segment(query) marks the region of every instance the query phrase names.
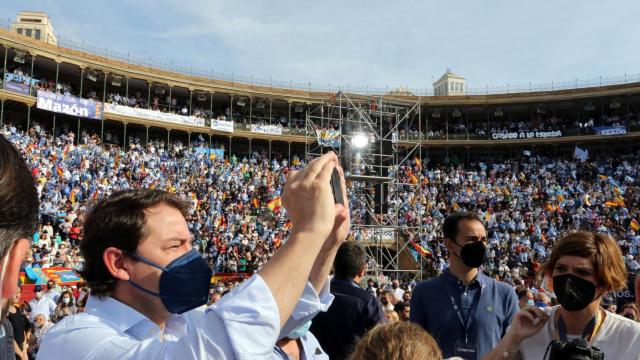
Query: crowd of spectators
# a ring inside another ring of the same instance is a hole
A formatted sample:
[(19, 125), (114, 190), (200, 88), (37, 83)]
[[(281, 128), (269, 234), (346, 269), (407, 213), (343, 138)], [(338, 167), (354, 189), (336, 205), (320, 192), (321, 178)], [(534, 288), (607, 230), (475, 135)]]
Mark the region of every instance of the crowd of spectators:
[[(196, 247), (216, 273), (251, 274), (266, 263), (287, 237), (290, 225), (280, 203), (279, 196), (288, 172), (303, 167), (305, 162), (293, 155), (291, 163), (280, 154), (256, 152), (246, 159), (226, 152), (223, 158), (206, 149), (205, 143), (199, 140), (193, 141), (190, 148), (179, 142), (167, 144), (162, 140), (152, 140), (145, 147), (137, 138), (131, 138), (126, 149), (119, 146), (117, 139), (107, 136), (103, 145), (98, 135), (84, 131), (77, 147), (74, 132), (64, 131), (55, 138), (35, 121), (26, 134), (7, 122), (0, 131), (22, 151), (35, 179), (41, 202), (41, 223), (23, 267), (61, 267), (81, 269), (84, 262), (77, 249), (82, 237), (82, 218), (92, 203), (117, 189), (136, 188), (158, 188), (173, 192), (192, 203), (187, 220)], [(639, 189), (640, 153), (631, 152), (614, 157), (599, 157), (585, 163), (568, 158), (531, 154), (505, 161), (476, 161), (469, 164), (420, 162), (417, 158), (396, 170), (399, 182), (411, 185), (390, 189), (387, 198), (390, 212), (397, 210), (404, 239), (418, 244), (429, 252), (420, 262), (426, 272), (434, 277), (447, 268), (447, 254), (441, 238), (442, 223), (449, 212), (466, 210), (477, 212), (486, 223), (489, 246), (485, 272), (513, 285), (540, 289), (542, 280), (536, 276), (551, 247), (564, 232), (580, 229), (609, 233), (618, 241), (630, 272), (637, 273), (639, 269), (640, 229)], [(33, 316), (28, 322), (34, 326), (34, 334), (43, 333), (49, 324), (83, 309), (82, 295), (87, 293), (81, 286), (65, 288), (52, 284), (51, 289), (59, 296), (50, 302), (37, 298), (30, 308), (16, 302), (19, 313)], [(415, 283), (406, 278), (394, 281), (371, 279), (365, 288), (377, 296), (388, 320), (408, 320), (411, 290)], [(363, 224), (366, 220), (365, 201), (351, 194), (352, 224)], [(210, 302), (214, 302), (243, 279), (239, 277), (212, 286)], [(44, 318), (35, 316), (34, 307), (46, 306), (49, 312)], [(535, 300), (551, 305), (551, 299), (535, 292)], [(354, 233), (356, 240), (363, 240), (363, 233)], [(408, 231), (415, 227), (421, 231)]]

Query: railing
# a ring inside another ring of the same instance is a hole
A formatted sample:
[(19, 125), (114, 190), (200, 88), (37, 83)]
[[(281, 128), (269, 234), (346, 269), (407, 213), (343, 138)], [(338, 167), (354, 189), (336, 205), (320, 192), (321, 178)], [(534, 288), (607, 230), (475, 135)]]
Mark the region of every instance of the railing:
[[(196, 69), (191, 66), (184, 66), (172, 61), (158, 60), (151, 57), (146, 58), (110, 49), (106, 46), (100, 47), (73, 40), (62, 36), (58, 36), (58, 42), (59, 46), (141, 66), (209, 79), (227, 81), (233, 83), (285, 89), (334, 93), (340, 91), (357, 94), (370, 95), (392, 94), (397, 88), (387, 86), (383, 87), (367, 86), (348, 84), (329, 84), (325, 86), (316, 84), (266, 79), (233, 73), (229, 74), (208, 70)], [(553, 91), (625, 84), (640, 82), (640, 74), (626, 74), (618, 76), (606, 77), (601, 76), (593, 79), (576, 79), (567, 81), (524, 85), (520, 84), (514, 85), (510, 84), (494, 86), (470, 87), (465, 87), (465, 95), (478, 95), (509, 94)], [(436, 96), (428, 84), (422, 88), (410, 88), (401, 90), (403, 94), (418, 96)], [(0, 28), (9, 29), (11, 20), (0, 20)]]

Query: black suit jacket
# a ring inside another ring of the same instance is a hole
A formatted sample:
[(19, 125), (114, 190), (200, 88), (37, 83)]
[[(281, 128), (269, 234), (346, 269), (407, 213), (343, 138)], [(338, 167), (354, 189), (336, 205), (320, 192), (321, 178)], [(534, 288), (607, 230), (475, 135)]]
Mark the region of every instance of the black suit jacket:
[(331, 282), (331, 293), (336, 297), (327, 312), (318, 314), (312, 321), (311, 330), (320, 343), (322, 347), (332, 360), (347, 359), (360, 337), (384, 318), (382, 310), (375, 297), (358, 286), (352, 280), (334, 279)]

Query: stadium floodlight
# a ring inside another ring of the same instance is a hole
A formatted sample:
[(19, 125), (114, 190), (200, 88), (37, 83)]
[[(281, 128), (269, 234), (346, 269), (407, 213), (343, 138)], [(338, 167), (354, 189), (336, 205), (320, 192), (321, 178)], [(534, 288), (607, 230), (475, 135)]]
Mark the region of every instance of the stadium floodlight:
[(112, 76), (112, 83), (111, 81), (112, 86), (116, 86), (117, 87), (121, 86), (122, 82), (122, 76), (117, 75), (113, 75), (115, 76)]
[(160, 85), (162, 86), (156, 86), (155, 89), (155, 94), (160, 95), (164, 95), (165, 93), (165, 89), (164, 85)]
[(88, 70), (86, 77), (93, 82), (96, 82), (97, 80), (97, 76), (98, 76), (96, 71), (94, 70), (90, 70), (89, 72)]
[(239, 99), (238, 97), (237, 105), (243, 107), (246, 105), (246, 99), (242, 97), (240, 97)]
[(615, 100), (610, 103), (610, 108), (613, 109), (620, 108), (621, 104), (616, 100)]
[(200, 92), (197, 95), (197, 100), (200, 101), (205, 101), (206, 99), (206, 93)]
[(369, 143), (369, 138), (365, 133), (361, 132), (356, 132), (352, 137), (352, 147), (355, 149), (360, 150), (366, 148)]
[(261, 101), (256, 104), (256, 109), (264, 109), (265, 107), (265, 105), (263, 101)]
[(21, 50), (16, 50), (15, 55), (13, 60), (17, 63), (24, 64), (25, 62), (26, 56), (26, 52)]
[(461, 116), (461, 111), (459, 109), (455, 109), (452, 113), (452, 116), (456, 118), (462, 117)]

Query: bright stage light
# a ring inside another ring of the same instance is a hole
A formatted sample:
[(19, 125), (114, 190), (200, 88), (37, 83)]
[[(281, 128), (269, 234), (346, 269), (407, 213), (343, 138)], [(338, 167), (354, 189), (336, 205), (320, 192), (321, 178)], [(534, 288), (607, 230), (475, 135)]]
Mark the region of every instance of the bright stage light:
[(355, 133), (352, 137), (352, 147), (356, 149), (363, 149), (368, 146), (369, 140), (368, 136), (364, 133), (358, 132), (359, 133)]

